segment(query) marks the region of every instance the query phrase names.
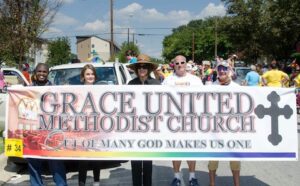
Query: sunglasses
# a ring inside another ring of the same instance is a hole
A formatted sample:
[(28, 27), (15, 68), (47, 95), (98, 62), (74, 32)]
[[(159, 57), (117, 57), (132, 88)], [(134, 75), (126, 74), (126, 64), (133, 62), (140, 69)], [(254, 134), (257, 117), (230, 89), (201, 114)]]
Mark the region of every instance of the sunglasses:
[(187, 63), (183, 61), (181, 62), (175, 62), (175, 65), (183, 64)]
[(228, 67), (222, 66), (221, 65), (217, 67), (217, 70), (220, 71), (228, 71)]
[(137, 69), (149, 69), (149, 66), (147, 65), (139, 65), (138, 64)]

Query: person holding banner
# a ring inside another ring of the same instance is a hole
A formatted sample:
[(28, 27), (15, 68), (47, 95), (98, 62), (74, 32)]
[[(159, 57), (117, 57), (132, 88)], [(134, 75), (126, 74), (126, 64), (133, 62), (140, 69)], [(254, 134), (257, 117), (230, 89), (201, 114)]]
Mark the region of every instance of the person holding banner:
[[(160, 85), (160, 81), (151, 77), (150, 73), (157, 69), (158, 65), (151, 62), (150, 63), (150, 58), (149, 56), (144, 54), (140, 54), (137, 59), (137, 63), (135, 63), (128, 65), (129, 68), (134, 71), (137, 77), (131, 80), (128, 84), (129, 85)], [(152, 161), (131, 161), (133, 186), (151, 186), (152, 184)]]
[(0, 66), (0, 93), (1, 93), (6, 85), (4, 74), (2, 70), (1, 63)]
[[(66, 175), (65, 167), (64, 164), (63, 160), (53, 160), (47, 159), (46, 161), (48, 162), (49, 168), (53, 176), (54, 183), (58, 186), (67, 186)], [(43, 181), (41, 176), (43, 159), (29, 158), (27, 160), (28, 162), (28, 166), (30, 178), (30, 184), (33, 186), (44, 186)], [(51, 82), (49, 81), (47, 77), (49, 72), (49, 68), (47, 64), (43, 63), (39, 63), (36, 67), (34, 72), (34, 76), (37, 78), (32, 81), (32, 86), (51, 86)]]
[[(92, 165), (94, 180), (93, 186), (99, 186), (100, 184), (100, 167), (99, 162), (101, 161), (94, 161), (80, 160), (79, 163), (79, 174), (78, 176), (79, 186), (85, 186), (88, 168), (88, 167), (91, 163)], [(97, 79), (96, 70), (94, 66), (90, 64), (88, 64), (84, 66), (81, 72), (80, 77), (81, 82), (85, 85), (93, 85)]]
[[(239, 85), (232, 81), (231, 75), (230, 72), (230, 66), (227, 61), (222, 61), (218, 63), (216, 68), (218, 77), (217, 76), (217, 80), (214, 84), (226, 86), (239, 86)], [(234, 184), (235, 186), (239, 186), (240, 184), (240, 169), (241, 165), (240, 161), (230, 161), (230, 166), (233, 176)], [(215, 186), (216, 169), (217, 171), (219, 161), (209, 161), (208, 166), (209, 172), (209, 176), (210, 186)]]
[[(202, 80), (198, 77), (189, 73), (187, 73), (186, 68), (187, 62), (186, 64), (186, 59), (183, 55), (180, 55), (176, 56), (173, 63), (174, 63), (174, 68), (175, 72), (164, 80), (162, 84), (164, 85), (179, 86), (202, 86)], [(173, 166), (174, 174), (175, 178), (173, 180), (171, 184), (171, 186), (177, 186), (181, 185), (181, 178), (180, 171), (181, 161), (173, 161)], [(196, 161), (187, 161), (189, 169), (189, 186), (197, 186), (199, 185), (197, 180), (195, 177), (195, 171)]]

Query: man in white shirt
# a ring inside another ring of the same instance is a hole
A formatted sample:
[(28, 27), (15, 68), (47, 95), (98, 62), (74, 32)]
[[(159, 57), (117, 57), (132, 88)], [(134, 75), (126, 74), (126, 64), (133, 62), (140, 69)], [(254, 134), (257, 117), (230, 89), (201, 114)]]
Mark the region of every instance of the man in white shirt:
[[(239, 86), (238, 84), (233, 81), (232, 80), (230, 73), (230, 66), (227, 61), (220, 61), (217, 65), (216, 69), (218, 74), (218, 79), (216, 80), (214, 84), (218, 85), (227, 86)], [(240, 186), (240, 173), (241, 165), (240, 161), (230, 161), (230, 167), (232, 172), (233, 178), (234, 186)], [(209, 185), (211, 186), (215, 186), (215, 184), (216, 172), (218, 167), (219, 161), (209, 161), (208, 167), (209, 171), (209, 181), (210, 181)]]
[[(187, 62), (186, 64), (186, 59), (183, 55), (179, 55), (175, 57), (174, 62), (174, 73), (166, 78), (162, 83), (162, 85), (168, 85), (175, 86), (173, 85), (180, 86), (203, 86), (202, 82), (200, 78), (189, 73), (187, 73), (186, 68)], [(171, 184), (171, 186), (180, 186), (181, 184), (181, 180), (180, 169), (181, 161), (173, 161), (173, 166), (174, 174), (175, 178), (173, 180)], [(196, 161), (187, 161), (189, 169), (189, 186), (199, 186), (199, 185), (196, 178), (195, 177), (195, 171)]]

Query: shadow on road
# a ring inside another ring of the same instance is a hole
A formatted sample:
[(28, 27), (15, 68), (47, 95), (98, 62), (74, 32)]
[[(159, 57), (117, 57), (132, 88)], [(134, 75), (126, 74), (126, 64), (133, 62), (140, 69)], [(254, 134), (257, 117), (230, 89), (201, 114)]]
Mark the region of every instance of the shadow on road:
[[(100, 180), (101, 186), (131, 186), (132, 184), (131, 170), (123, 167), (112, 168), (104, 171), (109, 171), (109, 178), (103, 178), (100, 173), (101, 182)], [(174, 175), (173, 170), (170, 166), (163, 166), (153, 165), (153, 181), (152, 186), (169, 186), (172, 180)], [(258, 179), (253, 175), (250, 176), (241, 176), (241, 185), (246, 186), (267, 186), (269, 185)], [(68, 186), (78, 186), (78, 175), (75, 162), (73, 162), (73, 166), (67, 167), (69, 173), (71, 172), (74, 174), (68, 178)], [(233, 181), (231, 176), (217, 176), (216, 181), (216, 185), (225, 186), (233, 186)], [(202, 171), (196, 171), (196, 176), (198, 180), (201, 185), (209, 185), (209, 179), (208, 172)], [(55, 186), (52, 179), (52, 175), (47, 170), (43, 176), (43, 179), (47, 186)], [(188, 184), (189, 173), (187, 168), (183, 168), (181, 171), (183, 177), (183, 181), (182, 186), (187, 186)], [(29, 180), (25, 180), (21, 182), (0, 183), (1, 186), (29, 185)], [(92, 185), (93, 181), (93, 177), (88, 175), (86, 186)], [(26, 168), (21, 170), (24, 171), (19, 173), (23, 174), (28, 174), (27, 170)], [(105, 170), (101, 170), (101, 172)]]

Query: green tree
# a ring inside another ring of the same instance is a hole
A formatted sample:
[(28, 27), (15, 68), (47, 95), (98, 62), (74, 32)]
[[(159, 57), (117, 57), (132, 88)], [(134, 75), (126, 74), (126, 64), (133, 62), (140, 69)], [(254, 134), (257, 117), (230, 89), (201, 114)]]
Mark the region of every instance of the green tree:
[(297, 42), (300, 38), (300, 1), (288, 0), (279, 0), (275, 1), (267, 0), (267, 9), (265, 17), (266, 17), (264, 24), (265, 26), (263, 37), (269, 39), (261, 45), (265, 46), (264, 47), (265, 53), (269, 54), (279, 59), (288, 59), (295, 50), (295, 46)]
[(262, 37), (263, 26), (262, 23), (264, 18), (263, 14), (265, 10), (264, 3), (263, 5), (263, 0), (251, 0), (247, 1), (241, 0), (223, 0), (227, 6), (227, 12), (229, 16), (227, 18), (228, 21), (222, 26), (222, 30), (227, 34), (237, 51), (243, 54), (244, 58), (247, 60), (256, 60), (263, 54)]
[(230, 38), (235, 48), (244, 54), (245, 58), (249, 60), (256, 61), (260, 56), (274, 57), (280, 59), (287, 59), (295, 49), (295, 43), (300, 39), (300, 1), (288, 0), (247, 0), (222, 0), (227, 7), (228, 19), (227, 25), (223, 25), (223, 29)]
[(137, 56), (140, 52), (139, 47), (135, 44), (133, 43), (135, 42), (129, 42), (129, 45), (127, 42), (123, 42), (121, 46), (121, 50), (120, 51), (117, 55), (117, 58), (118, 56), (120, 62), (123, 63), (127, 63), (126, 55), (126, 51), (129, 50), (130, 50), (134, 51)]
[(58, 39), (49, 43), (48, 48), (49, 51), (47, 63), (50, 65), (48, 66), (52, 66), (69, 63), (71, 61), (72, 57), (71, 51), (70, 42), (67, 37), (61, 37), (63, 38), (58, 38)]
[[(192, 59), (193, 55), (193, 34), (194, 36), (194, 51), (195, 61), (201, 61), (204, 59), (210, 59), (208, 60), (214, 59), (215, 53), (214, 55), (215, 49), (215, 41), (217, 38), (218, 44), (218, 55), (225, 56), (232, 50), (231, 45), (226, 35), (222, 33), (220, 29), (217, 29), (216, 24), (218, 22), (222, 22), (223, 18), (214, 17), (204, 20), (194, 20), (190, 22), (186, 25), (173, 29), (172, 34), (164, 38), (163, 43), (163, 56), (168, 62), (176, 56), (180, 54), (185, 56), (189, 59)], [(218, 31), (218, 35), (216, 38), (215, 32)]]
[(26, 60), (26, 56), (28, 53), (31, 46), (36, 42), (43, 32), (47, 29), (58, 9), (61, 5), (62, 0), (0, 0), (0, 54), (3, 58), (14, 61), (16, 65), (20, 67)]

